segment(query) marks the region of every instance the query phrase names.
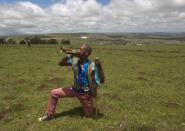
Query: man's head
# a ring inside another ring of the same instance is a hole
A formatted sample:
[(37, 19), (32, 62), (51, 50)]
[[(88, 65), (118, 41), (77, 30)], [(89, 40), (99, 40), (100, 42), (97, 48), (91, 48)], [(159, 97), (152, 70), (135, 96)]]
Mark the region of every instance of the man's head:
[(86, 58), (91, 54), (92, 50), (92, 48), (88, 45), (85, 44), (83, 45), (79, 48), (80, 52), (80, 57), (83, 58), (85, 57)]

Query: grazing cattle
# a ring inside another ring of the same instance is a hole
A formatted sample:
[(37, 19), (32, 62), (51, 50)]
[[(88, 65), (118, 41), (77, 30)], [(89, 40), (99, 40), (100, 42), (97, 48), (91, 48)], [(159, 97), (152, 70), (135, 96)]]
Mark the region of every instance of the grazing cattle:
[(1, 38), (0, 39), (0, 44), (6, 44), (7, 43), (6, 40), (7, 39)]

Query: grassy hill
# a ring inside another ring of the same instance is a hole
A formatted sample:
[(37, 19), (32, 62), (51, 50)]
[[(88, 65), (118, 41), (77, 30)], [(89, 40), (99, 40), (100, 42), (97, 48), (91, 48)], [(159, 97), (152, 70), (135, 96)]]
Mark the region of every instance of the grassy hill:
[[(65, 87), (71, 85), (73, 80), (73, 73), (69, 67), (59, 67), (58, 62), (65, 55), (57, 53), (58, 45), (33, 45), (30, 49), (23, 45), (0, 45), (0, 130), (4, 131), (21, 130), (35, 131), (46, 130), (50, 131), (54, 130), (101, 131), (103, 130), (108, 131), (130, 130), (145, 131), (181, 131), (185, 130), (185, 55), (185, 45), (170, 45), (155, 44), (151, 45), (144, 45), (140, 46), (134, 45), (128, 45), (124, 46), (120, 45), (92, 45), (93, 51), (91, 58), (92, 60), (97, 56), (102, 60), (106, 76), (106, 82), (103, 86), (99, 88), (98, 92), (99, 118), (84, 118), (82, 115), (82, 109), (78, 100), (70, 98), (64, 98), (59, 100), (57, 108), (58, 117), (52, 121), (46, 122), (38, 122), (38, 118), (45, 113), (48, 97), (50, 92), (53, 88), (63, 86)], [(76, 44), (71, 47), (77, 47), (80, 45)]]

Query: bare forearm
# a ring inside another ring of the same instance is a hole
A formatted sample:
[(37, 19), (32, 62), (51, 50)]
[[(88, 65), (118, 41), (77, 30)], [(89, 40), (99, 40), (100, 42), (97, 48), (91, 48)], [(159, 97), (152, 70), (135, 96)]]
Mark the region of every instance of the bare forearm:
[(60, 66), (68, 66), (67, 61), (68, 61), (68, 57), (67, 56), (63, 58), (59, 63)]

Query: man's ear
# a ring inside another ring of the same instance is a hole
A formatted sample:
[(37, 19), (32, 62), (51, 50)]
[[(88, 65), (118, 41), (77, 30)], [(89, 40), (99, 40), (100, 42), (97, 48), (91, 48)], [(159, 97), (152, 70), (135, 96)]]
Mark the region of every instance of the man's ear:
[(86, 51), (85, 54), (87, 56), (89, 56), (89, 52)]
[(84, 54), (87, 58), (89, 55), (90, 55), (88, 49), (86, 48), (85, 47)]

